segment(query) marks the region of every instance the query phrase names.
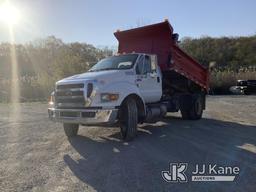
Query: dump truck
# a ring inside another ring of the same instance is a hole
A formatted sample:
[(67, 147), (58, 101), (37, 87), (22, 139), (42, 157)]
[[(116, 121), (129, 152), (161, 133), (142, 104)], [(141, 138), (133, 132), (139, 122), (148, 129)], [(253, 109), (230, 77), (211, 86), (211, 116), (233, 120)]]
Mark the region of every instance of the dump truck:
[(208, 70), (178, 47), (178, 34), (173, 32), (173, 29), (168, 20), (160, 23), (122, 31), (118, 30), (114, 34), (118, 41), (118, 54), (101, 60), (88, 71), (84, 73), (65, 78), (57, 82), (49, 104), (48, 113), (51, 120), (63, 123), (64, 131), (68, 137), (73, 137), (77, 135), (79, 126), (98, 125), (103, 126), (117, 124), (120, 126), (120, 132), (123, 139), (128, 141), (133, 139), (137, 134), (137, 125), (146, 122), (153, 122), (163, 117), (169, 112), (176, 112), (180, 111), (183, 119), (192, 120), (197, 120), (201, 118), (205, 105), (206, 95), (208, 91), (208, 81), (209, 77)]

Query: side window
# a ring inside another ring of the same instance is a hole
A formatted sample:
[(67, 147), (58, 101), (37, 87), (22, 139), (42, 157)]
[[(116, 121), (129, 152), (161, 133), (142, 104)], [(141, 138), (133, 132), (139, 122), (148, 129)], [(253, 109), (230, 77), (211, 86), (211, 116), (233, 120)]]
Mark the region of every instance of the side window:
[(150, 57), (146, 55), (145, 58), (144, 63), (143, 74), (151, 73), (151, 64)]
[(136, 70), (136, 74), (143, 74), (143, 68), (144, 56), (140, 56), (140, 57), (137, 63)]
[(152, 71), (151, 60), (149, 56), (145, 55), (146, 56), (141, 56), (138, 61), (136, 68), (136, 74), (144, 74), (151, 73)]

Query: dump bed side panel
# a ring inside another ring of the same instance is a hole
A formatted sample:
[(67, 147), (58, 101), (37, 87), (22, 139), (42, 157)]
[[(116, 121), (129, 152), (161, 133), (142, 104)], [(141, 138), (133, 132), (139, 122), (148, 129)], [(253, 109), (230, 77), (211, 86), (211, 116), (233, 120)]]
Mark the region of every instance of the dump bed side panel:
[(164, 22), (147, 26), (124, 31), (118, 31), (114, 34), (119, 42), (118, 51), (120, 53), (128, 53), (135, 52), (139, 53), (156, 54), (158, 58), (158, 64), (162, 71), (166, 71), (173, 70), (191, 80), (203, 88), (208, 89), (208, 71), (204, 67), (194, 60), (179, 48), (176, 44), (172, 39), (173, 29), (167, 20)]
[(183, 51), (177, 46), (175, 44), (172, 48), (172, 55), (173, 61), (171, 65), (170, 64), (170, 69), (175, 71), (186, 77), (202, 87), (208, 90), (208, 85), (209, 77), (208, 70), (197, 62)]

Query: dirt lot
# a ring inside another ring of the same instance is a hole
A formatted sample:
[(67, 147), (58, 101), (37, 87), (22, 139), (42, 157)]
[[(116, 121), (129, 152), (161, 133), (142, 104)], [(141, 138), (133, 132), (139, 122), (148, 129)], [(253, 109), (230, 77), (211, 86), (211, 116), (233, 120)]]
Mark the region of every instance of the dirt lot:
[[(65, 136), (61, 124), (50, 122), (47, 117), (47, 105), (38, 103), (22, 104), (20, 108), (20, 115), (12, 113), (13, 107), (6, 104), (0, 104), (0, 191), (119, 191), (215, 191), (256, 191), (256, 96), (217, 96), (208, 98), (203, 120), (198, 121), (182, 121), (179, 114), (171, 114), (162, 121), (152, 125), (142, 125), (137, 138), (132, 142), (127, 143), (120, 140), (118, 128), (80, 127), (79, 136), (69, 141)], [(168, 170), (170, 162), (186, 162), (191, 166), (199, 163), (239, 166), (241, 171), (234, 182), (208, 182), (168, 183), (161, 178), (161, 171)]]

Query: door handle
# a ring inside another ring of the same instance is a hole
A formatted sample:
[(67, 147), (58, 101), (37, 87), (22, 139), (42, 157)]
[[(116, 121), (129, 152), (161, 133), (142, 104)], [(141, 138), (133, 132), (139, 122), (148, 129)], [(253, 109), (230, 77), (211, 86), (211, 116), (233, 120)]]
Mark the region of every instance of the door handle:
[(160, 83), (160, 77), (157, 77), (157, 82)]
[(137, 82), (141, 82), (142, 80), (142, 78), (138, 78), (134, 81)]

